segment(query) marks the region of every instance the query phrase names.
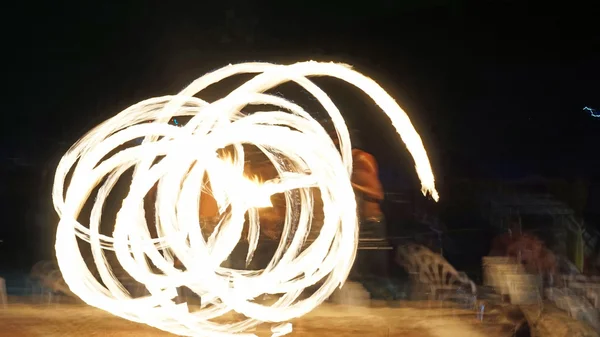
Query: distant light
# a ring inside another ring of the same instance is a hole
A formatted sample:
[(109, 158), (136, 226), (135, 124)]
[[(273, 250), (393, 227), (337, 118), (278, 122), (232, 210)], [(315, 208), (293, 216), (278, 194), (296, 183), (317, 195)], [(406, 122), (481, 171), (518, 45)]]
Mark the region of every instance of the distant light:
[(600, 118), (600, 112), (599, 112), (595, 109), (593, 109), (587, 106), (582, 109), (585, 111), (589, 111), (592, 117), (599, 118)]

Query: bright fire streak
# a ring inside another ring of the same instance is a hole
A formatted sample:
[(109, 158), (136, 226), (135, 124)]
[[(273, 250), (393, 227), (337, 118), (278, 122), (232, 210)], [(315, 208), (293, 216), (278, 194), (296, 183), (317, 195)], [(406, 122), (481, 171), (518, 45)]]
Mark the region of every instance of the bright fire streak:
[[(134, 105), (96, 127), (76, 143), (63, 157), (57, 168), (52, 199), (60, 217), (55, 247), (59, 266), (69, 288), (87, 303), (121, 317), (146, 324), (183, 336), (226, 336), (243, 333), (263, 322), (274, 322), (277, 335), (291, 331), (291, 326), (283, 323), (309, 312), (325, 300), (346, 280), (355, 257), (358, 234), (356, 204), (350, 181), (352, 162), (349, 134), (342, 115), (327, 95), (307, 77), (334, 76), (365, 91), (387, 115), (414, 158), (423, 193), (438, 199), (431, 167), (421, 140), (405, 112), (377, 83), (345, 65), (310, 61), (285, 66), (263, 63), (246, 63), (227, 66), (199, 78), (177, 95), (152, 98)], [(240, 239), (247, 213), (249, 225), (250, 258), (256, 245), (260, 223), (256, 208), (270, 206), (270, 196), (284, 192), (287, 208), (281, 242), (269, 266), (259, 272), (220, 267)], [(288, 81), (296, 82), (316, 98), (332, 118), (340, 140), (341, 156), (323, 127), (298, 105), (266, 91)], [(135, 168), (127, 196), (117, 216), (112, 237), (99, 234), (103, 203), (119, 178), (128, 168)], [(255, 144), (268, 157), (279, 173), (278, 179), (260, 183), (244, 177), (244, 154), (241, 144)], [(199, 205), (204, 174), (209, 176), (213, 192), (223, 216), (213, 234), (205, 241), (199, 226)], [(254, 77), (223, 98), (210, 104), (193, 96), (208, 86), (231, 76), (251, 72)], [(114, 275), (105, 255), (106, 250), (114, 251), (122, 268), (147, 289), (150, 295), (133, 298)], [(157, 182), (156, 227), (160, 239), (151, 239), (144, 212), (143, 198)], [(320, 190), (325, 218), (317, 239), (309, 243), (306, 239), (312, 225), (313, 187)], [(174, 302), (177, 287), (186, 285), (202, 298), (202, 307), (196, 311)], [(78, 247), (78, 238), (90, 243), (100, 281), (89, 271)], [(87, 228), (77, 221), (83, 206), (97, 186), (98, 190)], [(246, 115), (239, 112), (247, 105), (275, 106), (282, 111), (264, 111)], [(229, 325), (214, 320), (232, 310), (247, 317)], [(271, 305), (258, 304), (255, 299), (264, 294), (276, 294), (280, 299)], [(176, 116), (192, 116), (184, 128), (168, 125), (169, 120)], [(305, 288), (319, 282), (319, 291), (300, 301), (299, 296)], [(216, 150), (233, 145), (233, 158), (220, 158)], [(292, 207), (291, 190), (300, 191), (300, 207)], [(145, 140), (119, 152), (113, 150), (126, 143), (141, 138)], [(186, 267), (185, 272), (174, 268), (174, 255)], [(70, 171), (72, 175), (67, 186), (66, 180)]]

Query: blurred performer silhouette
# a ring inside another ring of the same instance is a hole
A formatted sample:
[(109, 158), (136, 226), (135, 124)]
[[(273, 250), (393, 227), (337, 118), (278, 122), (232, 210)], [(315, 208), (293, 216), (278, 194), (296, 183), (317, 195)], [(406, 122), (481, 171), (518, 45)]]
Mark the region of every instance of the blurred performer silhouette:
[[(382, 280), (389, 278), (389, 250), (385, 249), (390, 245), (387, 241), (387, 227), (381, 205), (384, 199), (384, 191), (378, 175), (378, 164), (375, 157), (362, 149), (358, 133), (354, 130), (351, 135), (353, 167), (351, 182), (356, 197), (359, 222), (359, 245), (357, 255), (350, 276), (351, 280), (369, 283), (378, 279)], [(335, 145), (339, 147), (339, 141), (334, 130), (329, 132)]]
[(510, 224), (507, 232), (495, 237), (492, 242), (492, 247), (489, 256), (506, 256), (511, 258), (517, 263), (522, 264), (527, 273), (542, 275), (545, 281), (550, 285), (554, 283), (555, 276), (558, 272), (558, 262), (557, 258), (551, 250), (547, 248), (543, 240), (536, 236), (530, 233), (523, 233), (520, 218), (513, 220)]

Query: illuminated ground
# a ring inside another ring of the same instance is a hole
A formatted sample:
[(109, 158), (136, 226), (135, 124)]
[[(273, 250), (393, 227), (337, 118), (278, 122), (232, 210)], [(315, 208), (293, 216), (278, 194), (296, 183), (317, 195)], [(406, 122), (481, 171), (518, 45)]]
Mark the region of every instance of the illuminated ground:
[[(457, 309), (431, 309), (424, 305), (414, 305), (397, 308), (374, 307), (368, 308), (345, 307), (331, 304), (325, 304), (312, 313), (294, 322), (294, 332), (289, 336), (363, 336), (446, 337), (511, 336), (513, 326), (501, 318), (489, 314), (483, 322), (477, 320), (474, 313)], [(0, 337), (39, 336), (49, 337), (86, 336), (136, 337), (174, 336), (140, 324), (132, 323), (87, 306), (70, 304), (54, 305), (10, 304), (7, 310), (0, 309)], [(271, 336), (266, 330), (259, 329), (256, 333), (260, 336)]]

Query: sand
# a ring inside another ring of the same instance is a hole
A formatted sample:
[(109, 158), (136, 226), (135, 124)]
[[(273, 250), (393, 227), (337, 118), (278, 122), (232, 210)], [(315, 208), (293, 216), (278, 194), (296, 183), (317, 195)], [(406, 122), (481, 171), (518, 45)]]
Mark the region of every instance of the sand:
[[(324, 304), (309, 314), (293, 321), (293, 331), (289, 336), (333, 337), (356, 336), (450, 337), (458, 336), (471, 337), (511, 336), (513, 327), (505, 322), (492, 319), (490, 315), (483, 321), (478, 321), (474, 312), (453, 308), (428, 308), (429, 303), (416, 304), (395, 304), (393, 308), (380, 305), (368, 307), (352, 307), (330, 304)], [(82, 304), (33, 304), (12, 302), (7, 309), (0, 309), (0, 337), (42, 336), (47, 337), (89, 336), (132, 337), (175, 336), (142, 324), (133, 323), (102, 311)], [(260, 336), (270, 336), (269, 326), (257, 328), (256, 334)]]

